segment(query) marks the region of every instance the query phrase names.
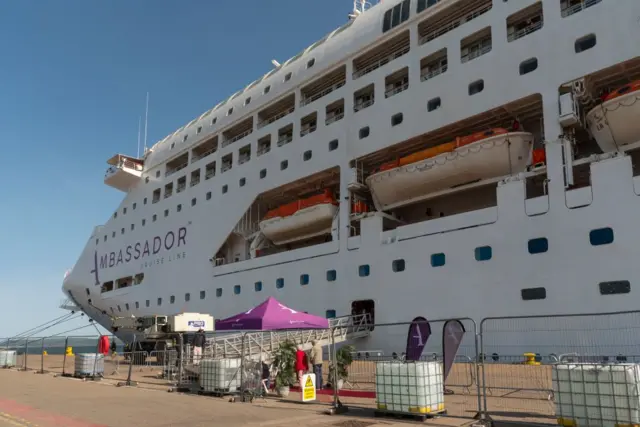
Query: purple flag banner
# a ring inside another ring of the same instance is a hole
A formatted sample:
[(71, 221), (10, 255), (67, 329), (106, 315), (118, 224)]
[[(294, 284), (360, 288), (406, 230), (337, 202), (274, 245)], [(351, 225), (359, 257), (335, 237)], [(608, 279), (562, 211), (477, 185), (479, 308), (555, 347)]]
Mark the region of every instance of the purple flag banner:
[(443, 331), (443, 349), (444, 371), (444, 376), (443, 381), (445, 381), (451, 369), (463, 336), (466, 331), (462, 323), (458, 320), (449, 320), (444, 324)]
[(415, 361), (419, 360), (428, 339), (431, 334), (431, 329), (427, 320), (422, 317), (415, 317), (410, 325), (408, 334), (405, 361)]

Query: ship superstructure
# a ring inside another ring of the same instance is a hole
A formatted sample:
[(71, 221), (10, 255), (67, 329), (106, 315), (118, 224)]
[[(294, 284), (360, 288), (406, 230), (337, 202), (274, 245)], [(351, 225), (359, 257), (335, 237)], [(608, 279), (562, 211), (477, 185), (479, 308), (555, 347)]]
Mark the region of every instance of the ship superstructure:
[[(640, 3), (635, 0), (387, 0), (353, 14), (348, 22), (238, 92), (149, 148), (141, 159), (119, 154), (110, 160), (104, 183), (124, 192), (125, 198), (108, 221), (95, 229), (77, 263), (64, 280), (64, 292), (91, 317), (108, 326), (112, 316), (200, 312), (221, 318), (256, 305), (270, 295), (302, 310), (331, 317), (367, 311), (377, 322), (409, 321), (420, 314), (430, 319), (460, 317), (478, 320), (490, 316), (599, 312), (636, 309), (640, 300), (635, 297), (640, 231), (634, 222), (640, 212), (640, 84), (639, 23)], [(388, 337), (374, 332), (367, 338), (370, 348), (389, 349)]]

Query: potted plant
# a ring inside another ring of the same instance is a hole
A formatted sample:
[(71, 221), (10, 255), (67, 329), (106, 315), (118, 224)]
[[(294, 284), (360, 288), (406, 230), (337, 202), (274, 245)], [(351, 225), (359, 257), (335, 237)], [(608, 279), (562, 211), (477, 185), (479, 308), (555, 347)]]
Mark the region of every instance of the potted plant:
[[(331, 362), (329, 366), (329, 371), (328, 380), (331, 385), (339, 390), (343, 387), (344, 382), (348, 377), (348, 368), (353, 361), (352, 353), (356, 351), (354, 345), (345, 345), (336, 351), (336, 360)], [(337, 379), (334, 377), (337, 370)]]
[(297, 349), (295, 344), (288, 340), (280, 343), (273, 355), (273, 366), (276, 371), (275, 382), (275, 389), (279, 396), (284, 397), (288, 396), (290, 389), (290, 385), (294, 383), (296, 378), (295, 367), (296, 353)]

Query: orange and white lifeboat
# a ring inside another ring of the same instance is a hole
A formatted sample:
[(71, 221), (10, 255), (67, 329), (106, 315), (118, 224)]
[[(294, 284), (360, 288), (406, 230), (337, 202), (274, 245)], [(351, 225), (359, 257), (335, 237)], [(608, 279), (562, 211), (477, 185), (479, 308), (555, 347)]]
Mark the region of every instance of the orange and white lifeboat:
[(269, 211), (259, 224), (261, 232), (275, 244), (279, 245), (331, 233), (333, 219), (338, 210), (338, 203), (330, 190), (326, 190), (321, 194), (298, 200)]
[(388, 209), (418, 197), (474, 181), (522, 172), (530, 163), (534, 137), (530, 132), (512, 132), (501, 127), (489, 130), (458, 138), (453, 141), (420, 151), (382, 165), (379, 171), (369, 176), (366, 182), (372, 193), (376, 206), (380, 210)]
[(602, 103), (588, 112), (586, 117), (589, 130), (600, 147), (605, 152), (615, 151), (621, 146), (640, 141), (640, 95), (640, 80), (621, 87), (602, 97)]

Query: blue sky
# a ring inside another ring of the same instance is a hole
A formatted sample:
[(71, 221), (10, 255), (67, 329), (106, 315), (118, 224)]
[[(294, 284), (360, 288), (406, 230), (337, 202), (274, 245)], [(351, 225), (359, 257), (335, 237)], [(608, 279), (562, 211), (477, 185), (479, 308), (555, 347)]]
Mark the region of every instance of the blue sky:
[[(271, 58), (283, 62), (346, 21), (352, 5), (351, 0), (255, 0), (233, 1), (211, 0), (113, 0), (105, 1), (67, 0), (22, 0), (3, 3), (0, 24), (0, 132), (3, 157), (0, 172), (0, 337), (12, 335), (64, 314), (59, 308), (63, 273), (74, 265), (94, 226), (106, 221), (124, 195), (102, 183), (107, 159), (118, 152), (136, 154), (138, 119), (143, 114), (146, 92), (150, 91), (148, 145), (166, 136), (271, 69)], [(51, 331), (58, 332), (87, 324), (86, 320), (66, 323)]]

